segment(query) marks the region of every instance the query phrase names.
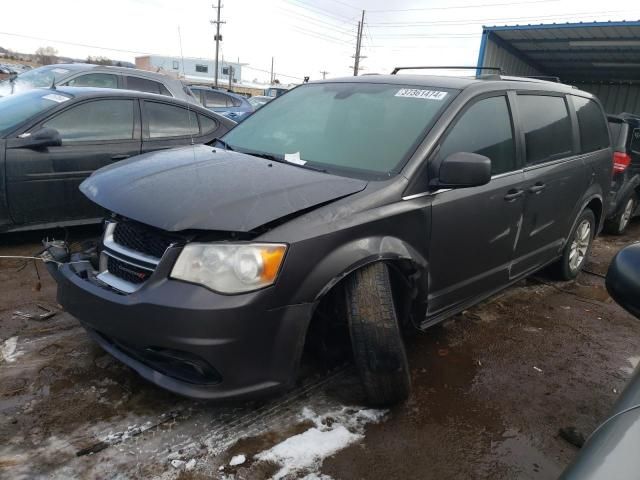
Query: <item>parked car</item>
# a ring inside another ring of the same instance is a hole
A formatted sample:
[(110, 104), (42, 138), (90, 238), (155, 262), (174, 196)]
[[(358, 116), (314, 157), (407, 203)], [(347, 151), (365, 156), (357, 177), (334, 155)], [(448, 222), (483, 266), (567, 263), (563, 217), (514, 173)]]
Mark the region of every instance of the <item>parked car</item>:
[(179, 80), (162, 74), (124, 67), (104, 66), (77, 63), (79, 64), (59, 64), (44, 66), (21, 73), (16, 78), (0, 82), (0, 97), (23, 91), (41, 87), (62, 86), (125, 89), (163, 95), (200, 105), (191, 92), (188, 87)]
[(252, 104), (243, 96), (229, 92), (202, 86), (191, 86), (191, 91), (204, 107), (229, 118), (237, 122), (241, 122), (254, 111)]
[(285, 93), (290, 89), (286, 87), (270, 87), (265, 90), (265, 96), (272, 98), (275, 98)]
[(96, 169), (139, 154), (181, 145), (209, 142), (227, 131), (235, 123), (201, 107), (164, 96), (123, 90), (65, 87), (53, 89), (35, 89), (0, 99), (0, 232), (84, 223), (99, 222), (104, 215), (104, 211), (94, 203), (89, 201), (78, 189), (79, 184)]
[(613, 175), (605, 225), (607, 232), (619, 235), (624, 233), (631, 219), (639, 213), (640, 175), (640, 116), (624, 113), (619, 115), (609, 115), (608, 119), (614, 151)]
[(350, 331), (351, 348), (370, 403), (387, 404), (405, 399), (410, 391), (409, 367), (401, 333), (403, 329), (425, 330), (552, 263), (562, 279), (577, 277), (603, 219), (603, 205), (610, 183), (612, 155), (605, 113), (594, 95), (561, 84), (523, 79), (500, 80), (404, 75), (381, 75), (320, 81), (299, 86), (248, 117), (211, 147), (167, 151), (95, 173), (80, 186), (84, 195), (112, 213), (98, 252), (75, 255), (72, 262), (51, 266), (58, 283), (58, 301), (83, 324), (101, 346), (149, 380), (172, 391), (193, 397), (218, 399), (270, 392), (292, 385), (311, 323), (320, 331)]
[(267, 103), (273, 99), (273, 97), (263, 96), (254, 96), (249, 98), (248, 97), (248, 101), (252, 106), (254, 110), (254, 111), (263, 106)]
[[(603, 480), (636, 478), (640, 469), (640, 456), (636, 453), (640, 439), (640, 368), (637, 367), (631, 379), (606, 419), (592, 434), (580, 451), (572, 464), (561, 476), (561, 480)], [(614, 300), (635, 317), (640, 318), (640, 243), (623, 248), (613, 259), (608, 271), (606, 281), (607, 289)]]

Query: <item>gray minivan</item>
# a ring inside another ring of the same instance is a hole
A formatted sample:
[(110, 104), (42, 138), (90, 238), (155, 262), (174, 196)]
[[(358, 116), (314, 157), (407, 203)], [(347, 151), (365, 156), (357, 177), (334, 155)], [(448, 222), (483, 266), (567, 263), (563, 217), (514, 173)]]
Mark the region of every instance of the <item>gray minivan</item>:
[(604, 111), (595, 96), (563, 84), (514, 77), (466, 78), (413, 75), (377, 75), (319, 81), (298, 86), (265, 105), (211, 146), (195, 146), (155, 153), (96, 172), (80, 186), (86, 197), (111, 212), (98, 250), (70, 256), (58, 248), (49, 267), (58, 281), (58, 300), (103, 348), (151, 381), (174, 392), (198, 398), (222, 399), (273, 392), (294, 384), (303, 346), (326, 333), (323, 344), (337, 344), (336, 331), (346, 333), (370, 403), (387, 404), (405, 399), (410, 394), (410, 377), (402, 330), (425, 330), (552, 263), (562, 279), (575, 279), (603, 222), (603, 207), (612, 175), (612, 150)]

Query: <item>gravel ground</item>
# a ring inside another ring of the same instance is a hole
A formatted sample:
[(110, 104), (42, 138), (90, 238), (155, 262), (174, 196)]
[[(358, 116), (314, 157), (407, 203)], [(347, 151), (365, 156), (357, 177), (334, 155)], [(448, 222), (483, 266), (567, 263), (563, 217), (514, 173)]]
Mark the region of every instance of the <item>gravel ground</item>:
[[(557, 283), (542, 273), (408, 341), (414, 390), (409, 402), (388, 411), (363, 410), (363, 394), (350, 364), (327, 371), (312, 364), (291, 393), (258, 402), (218, 405), (181, 398), (148, 384), (93, 344), (71, 316), (62, 311), (47, 319), (26, 319), (15, 311), (40, 314), (56, 309), (55, 286), (42, 265), (14, 260), (0, 260), (0, 445), (0, 478), (212, 478), (239, 479), (288, 478), (380, 479), (505, 478), (539, 479), (556, 478), (576, 454), (577, 448), (558, 433), (564, 427), (587, 437), (608, 412), (640, 357), (640, 324), (610, 300), (600, 277), (617, 250), (640, 237), (640, 222), (635, 222), (624, 237), (601, 236), (596, 242), (587, 269), (575, 282)], [(37, 252), (42, 233), (0, 236), (0, 255), (28, 255)], [(95, 228), (71, 229), (71, 240), (87, 239), (99, 233)]]

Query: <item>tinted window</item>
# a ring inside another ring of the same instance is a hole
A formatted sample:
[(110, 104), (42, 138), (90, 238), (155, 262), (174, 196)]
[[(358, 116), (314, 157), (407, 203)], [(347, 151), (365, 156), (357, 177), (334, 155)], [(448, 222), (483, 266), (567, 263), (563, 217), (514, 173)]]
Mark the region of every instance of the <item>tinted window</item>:
[(498, 174), (508, 172), (517, 168), (513, 135), (512, 125), (506, 97), (500, 96), (478, 101), (462, 114), (448, 134), (441, 146), (439, 154), (441, 159), (453, 153), (460, 152), (476, 153), (490, 158), (492, 162), (492, 174)]
[(205, 91), (204, 94), (205, 101), (204, 106), (210, 108), (219, 108), (232, 106), (234, 104), (230, 101), (230, 97), (221, 93), (217, 92), (209, 91)]
[(171, 96), (170, 92), (166, 88), (162, 83), (146, 79), (131, 76), (127, 78), (127, 88), (131, 90), (139, 91), (143, 92), (159, 94), (167, 96)]
[(67, 82), (67, 85), (77, 87), (85, 87), (108, 88), (118, 88), (117, 76), (112, 74), (98, 73), (89, 73), (91, 74), (82, 75)]
[(608, 136), (607, 125), (603, 112), (596, 102), (582, 97), (572, 96), (573, 101), (577, 116), (580, 133), (581, 152), (586, 153), (606, 148), (610, 145), (609, 134)]
[(218, 123), (214, 120), (210, 118), (203, 115), (198, 115), (200, 123), (201, 134), (208, 134), (212, 132), (218, 128)]
[(572, 130), (567, 108), (564, 98), (560, 97), (535, 95), (517, 95), (520, 123), (525, 135), (526, 153), (527, 164), (534, 164), (559, 159), (571, 154), (573, 149), (572, 144)]
[(208, 66), (206, 65), (200, 65), (196, 64), (195, 67), (196, 72), (205, 73), (209, 72), (208, 71)]
[(145, 111), (148, 121), (150, 138), (173, 137), (199, 134), (199, 130), (197, 118), (195, 113), (184, 108), (171, 105), (152, 102), (145, 102)]
[(93, 141), (116, 140), (126, 140), (133, 139), (134, 125), (134, 102), (130, 100), (98, 100), (80, 104), (56, 116), (43, 124), (43, 127), (50, 127), (59, 131), (63, 141)]

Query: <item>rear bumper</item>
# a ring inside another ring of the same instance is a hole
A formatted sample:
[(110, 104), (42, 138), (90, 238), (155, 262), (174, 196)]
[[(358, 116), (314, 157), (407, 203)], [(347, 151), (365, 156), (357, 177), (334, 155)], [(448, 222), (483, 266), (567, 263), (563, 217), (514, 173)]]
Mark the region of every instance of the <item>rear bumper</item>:
[(301, 304), (277, 308), (268, 308), (269, 289), (244, 295), (222, 296), (199, 286), (164, 278), (151, 280), (143, 288), (129, 295), (122, 295), (95, 284), (77, 275), (70, 264), (64, 264), (53, 273), (58, 283), (58, 301), (70, 314), (79, 319), (94, 340), (115, 357), (135, 370), (144, 378), (170, 391), (190, 397), (206, 399), (225, 399), (265, 394), (289, 387), (295, 379), (313, 304)]

